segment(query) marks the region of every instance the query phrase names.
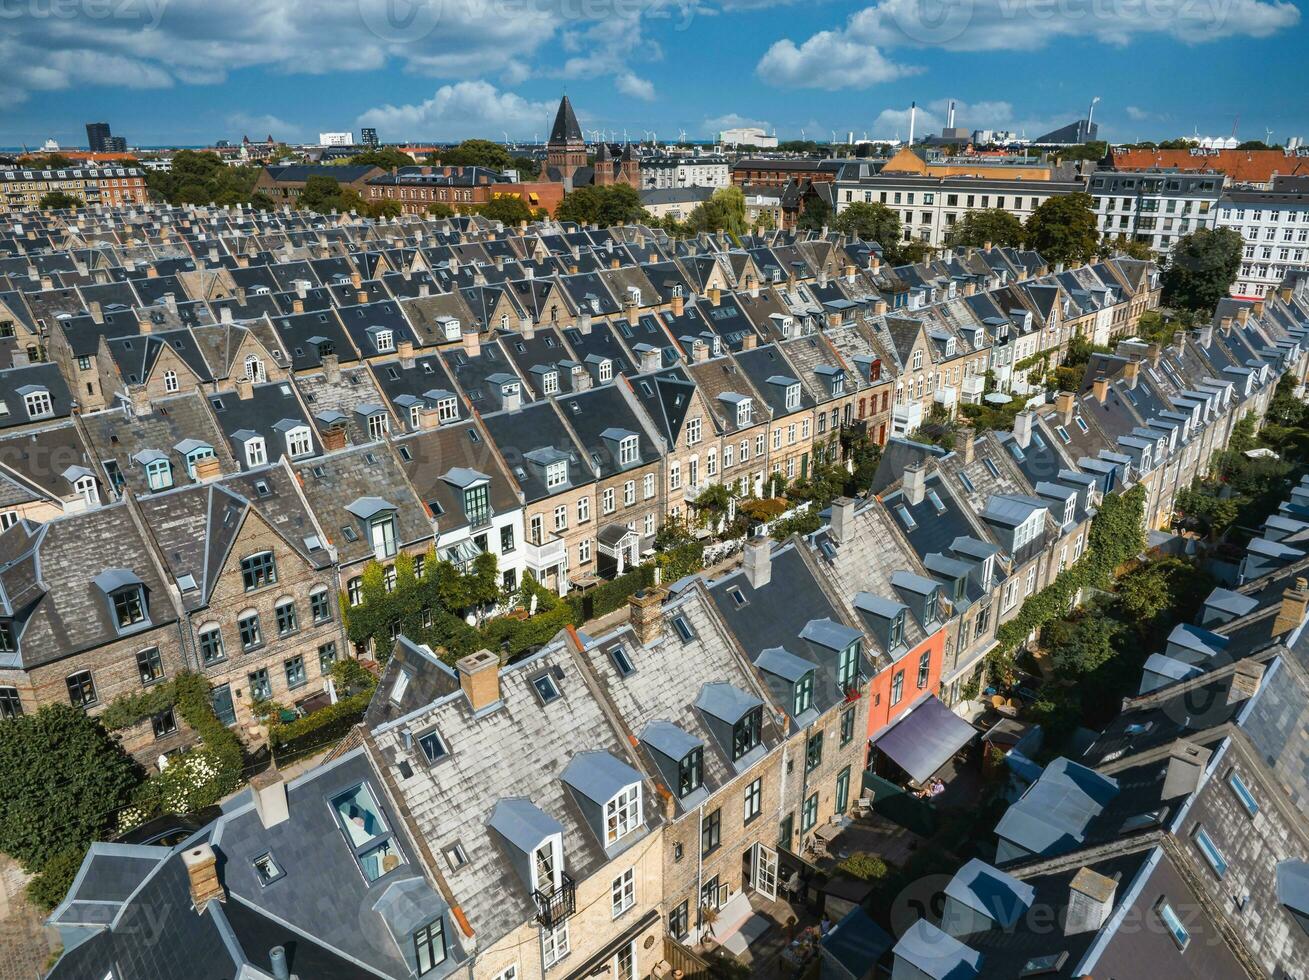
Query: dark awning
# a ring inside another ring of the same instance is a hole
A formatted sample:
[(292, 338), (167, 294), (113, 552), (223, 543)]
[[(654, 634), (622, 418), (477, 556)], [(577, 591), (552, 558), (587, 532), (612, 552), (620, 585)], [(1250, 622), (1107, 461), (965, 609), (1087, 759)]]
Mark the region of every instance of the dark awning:
[(909, 712), (872, 740), (872, 744), (886, 755), (917, 782), (923, 783), (945, 764), (957, 751), (970, 742), (978, 733), (971, 725), (956, 715), (934, 695), (929, 695)]
[(657, 909), (652, 909), (643, 917), (573, 971), (566, 976), (563, 980), (583, 980), (600, 971), (605, 970), (613, 956), (622, 948), (630, 943), (651, 927), (661, 922), (661, 915)]

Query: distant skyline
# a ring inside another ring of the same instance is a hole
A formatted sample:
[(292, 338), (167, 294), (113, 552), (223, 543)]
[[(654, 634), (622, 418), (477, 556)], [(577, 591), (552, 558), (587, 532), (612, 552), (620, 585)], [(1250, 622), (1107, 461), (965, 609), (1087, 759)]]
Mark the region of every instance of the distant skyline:
[(52, 18), (48, 2), (16, 0), (0, 8), (0, 145), (85, 145), (85, 122), (105, 120), (132, 145), (202, 145), (246, 135), (312, 143), (319, 132), (376, 127), (380, 140), (545, 137), (561, 91), (573, 98), (584, 129), (672, 139), (705, 139), (729, 125), (758, 125), (788, 138), (905, 137), (910, 101), (920, 105), (919, 132), (940, 130), (950, 98), (957, 101), (957, 126), (1016, 130), (1034, 136), (1083, 116), (1094, 95), (1101, 138), (1118, 141), (1232, 134), (1244, 140), (1309, 135), (1309, 109), (1303, 97), (1304, 54), (1309, 45), (1300, 8), (1287, 0), (878, 0), (863, 3), (768, 0), (188, 0), (84, 0), (83, 14)]

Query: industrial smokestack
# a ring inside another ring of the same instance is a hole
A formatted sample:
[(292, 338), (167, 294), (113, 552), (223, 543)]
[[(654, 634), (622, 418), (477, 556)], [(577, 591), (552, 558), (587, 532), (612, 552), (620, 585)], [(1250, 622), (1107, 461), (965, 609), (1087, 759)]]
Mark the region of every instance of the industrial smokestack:
[(911, 102), (911, 108), (909, 126), (908, 145), (912, 146), (914, 139), (916, 116), (916, 102)]
[(955, 101), (951, 100), (949, 104), (947, 127), (949, 129), (953, 129), (955, 124)]

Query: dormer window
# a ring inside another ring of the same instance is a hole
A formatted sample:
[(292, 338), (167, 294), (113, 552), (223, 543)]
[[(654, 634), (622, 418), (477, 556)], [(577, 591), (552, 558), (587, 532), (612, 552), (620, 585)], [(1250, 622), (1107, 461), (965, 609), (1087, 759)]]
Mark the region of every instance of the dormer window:
[(888, 637), (888, 648), (892, 650), (904, 645), (905, 621), (905, 613), (902, 608), (889, 622)]
[(170, 461), (163, 458), (156, 458), (147, 463), (145, 467), (147, 481), (151, 491), (159, 491), (173, 487), (173, 480)]
[(832, 395), (837, 396), (842, 395), (844, 391), (844, 374), (837, 374), (833, 376), (832, 383)]
[(244, 442), (244, 452), (247, 466), (253, 468), (265, 465), (267, 461), (266, 443), (262, 437), (256, 436), (248, 439)]
[(637, 462), (639, 457), (638, 448), (638, 436), (632, 435), (623, 438), (620, 442), (619, 447), (619, 463), (624, 466), (633, 464)]
[(925, 625), (933, 622), (937, 619), (938, 613), (938, 596), (936, 591), (932, 591), (923, 599), (923, 616), (922, 620)]
[(549, 371), (542, 374), (542, 390), (545, 395), (557, 394), (559, 390), (559, 383), (558, 372), (554, 371)]
[(1065, 501), (1063, 523), (1068, 524), (1073, 521), (1076, 498), (1072, 496)]
[(374, 412), (368, 416), (367, 421), (369, 435), (371, 439), (377, 440), (382, 439), (385, 435), (389, 433), (389, 425), (390, 419), (388, 414), (384, 412)]
[(858, 675), (858, 669), (860, 649), (860, 641), (855, 641), (841, 652), (838, 663), (837, 680), (839, 687), (844, 691), (855, 686)]
[(693, 749), (678, 763), (678, 794), (681, 799), (700, 788), (703, 782), (703, 748), (698, 746)]
[(439, 421), (443, 423), (455, 421), (458, 419), (458, 399), (452, 396), (451, 397), (439, 399), (436, 406)]
[(290, 429), (286, 433), (287, 454), (293, 459), (311, 454), (313, 450), (310, 430), (306, 425)]
[(388, 329), (379, 329), (374, 332), (374, 340), (376, 349), (378, 353), (390, 352), (394, 350), (394, 336), (392, 331)]
[(641, 826), (641, 785), (637, 783), (623, 789), (605, 805), (605, 819), (606, 845), (612, 845)]
[(796, 383), (787, 386), (785, 396), (785, 402), (787, 410), (793, 410), (798, 408), (800, 404), (800, 385)]
[(534, 851), (532, 864), (533, 890), (549, 894), (558, 889), (561, 883), (561, 862), (557, 852), (560, 848), (558, 837), (553, 837), (543, 843)]
[(254, 384), (262, 384), (266, 379), (265, 369), (260, 358), (255, 355), (250, 355), (245, 358), (244, 364), (245, 368), (245, 377)]
[(760, 744), (762, 735), (762, 705), (752, 709), (732, 726), (732, 761), (736, 762)]
[(599, 379), (602, 383), (609, 382), (613, 376), (613, 365), (612, 361), (605, 359), (600, 362), (598, 369), (598, 375)]
[(35, 420), (53, 415), (53, 408), (51, 396), (46, 389), (43, 388), (28, 392), (23, 396), (26, 410), (29, 418)]
[(738, 427), (744, 427), (750, 425), (752, 414), (752, 399), (748, 398), (744, 398), (737, 402), (736, 411), (736, 423)]
[(119, 630), (127, 629), (146, 621), (146, 615), (143, 590), (141, 586), (137, 586), (121, 589), (111, 595), (116, 624)]
[(208, 446), (202, 446), (191, 450), (185, 455), (186, 467), (189, 475), (193, 480), (195, 477), (195, 467), (197, 462), (202, 459), (214, 457), (215, 454), (212, 448)]
[(568, 476), (567, 461), (557, 461), (551, 463), (546, 466), (546, 485), (547, 489), (556, 489), (562, 487), (568, 483)]
[(461, 323), (458, 319), (452, 318), (446, 318), (443, 322), (445, 340), (450, 341), (459, 340), (461, 337)]
[(443, 918), (439, 917), (414, 932), (414, 946), (418, 977), (428, 973), (445, 961), (447, 954)]
[(465, 513), (471, 527), (478, 528), (491, 522), (491, 510), (489, 498), (489, 485), (484, 483), (466, 488), (463, 492)]
[(396, 538), (396, 523), (394, 513), (389, 513), (372, 519), (369, 523), (370, 539), (374, 553), (379, 560), (392, 557), (397, 553)]
[(797, 718), (813, 707), (813, 694), (814, 674), (810, 672), (805, 674), (794, 684), (793, 709), (793, 716)]

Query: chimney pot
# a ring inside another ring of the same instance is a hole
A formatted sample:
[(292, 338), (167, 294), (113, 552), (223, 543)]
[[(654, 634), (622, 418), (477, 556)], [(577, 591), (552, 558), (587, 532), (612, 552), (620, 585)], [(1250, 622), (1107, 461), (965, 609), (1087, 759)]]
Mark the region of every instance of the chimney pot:
[(475, 331), (463, 333), (462, 338), (463, 348), (466, 355), (470, 358), (477, 358), (480, 354), (480, 335)]
[(658, 640), (664, 633), (664, 621), (662, 615), (662, 602), (666, 593), (661, 588), (639, 590), (628, 599), (630, 625), (635, 633), (640, 644), (645, 647)]
[(1273, 627), (1273, 635), (1276, 636), (1294, 629), (1304, 620), (1309, 604), (1309, 582), (1303, 577), (1298, 577), (1293, 587), (1284, 591)]

